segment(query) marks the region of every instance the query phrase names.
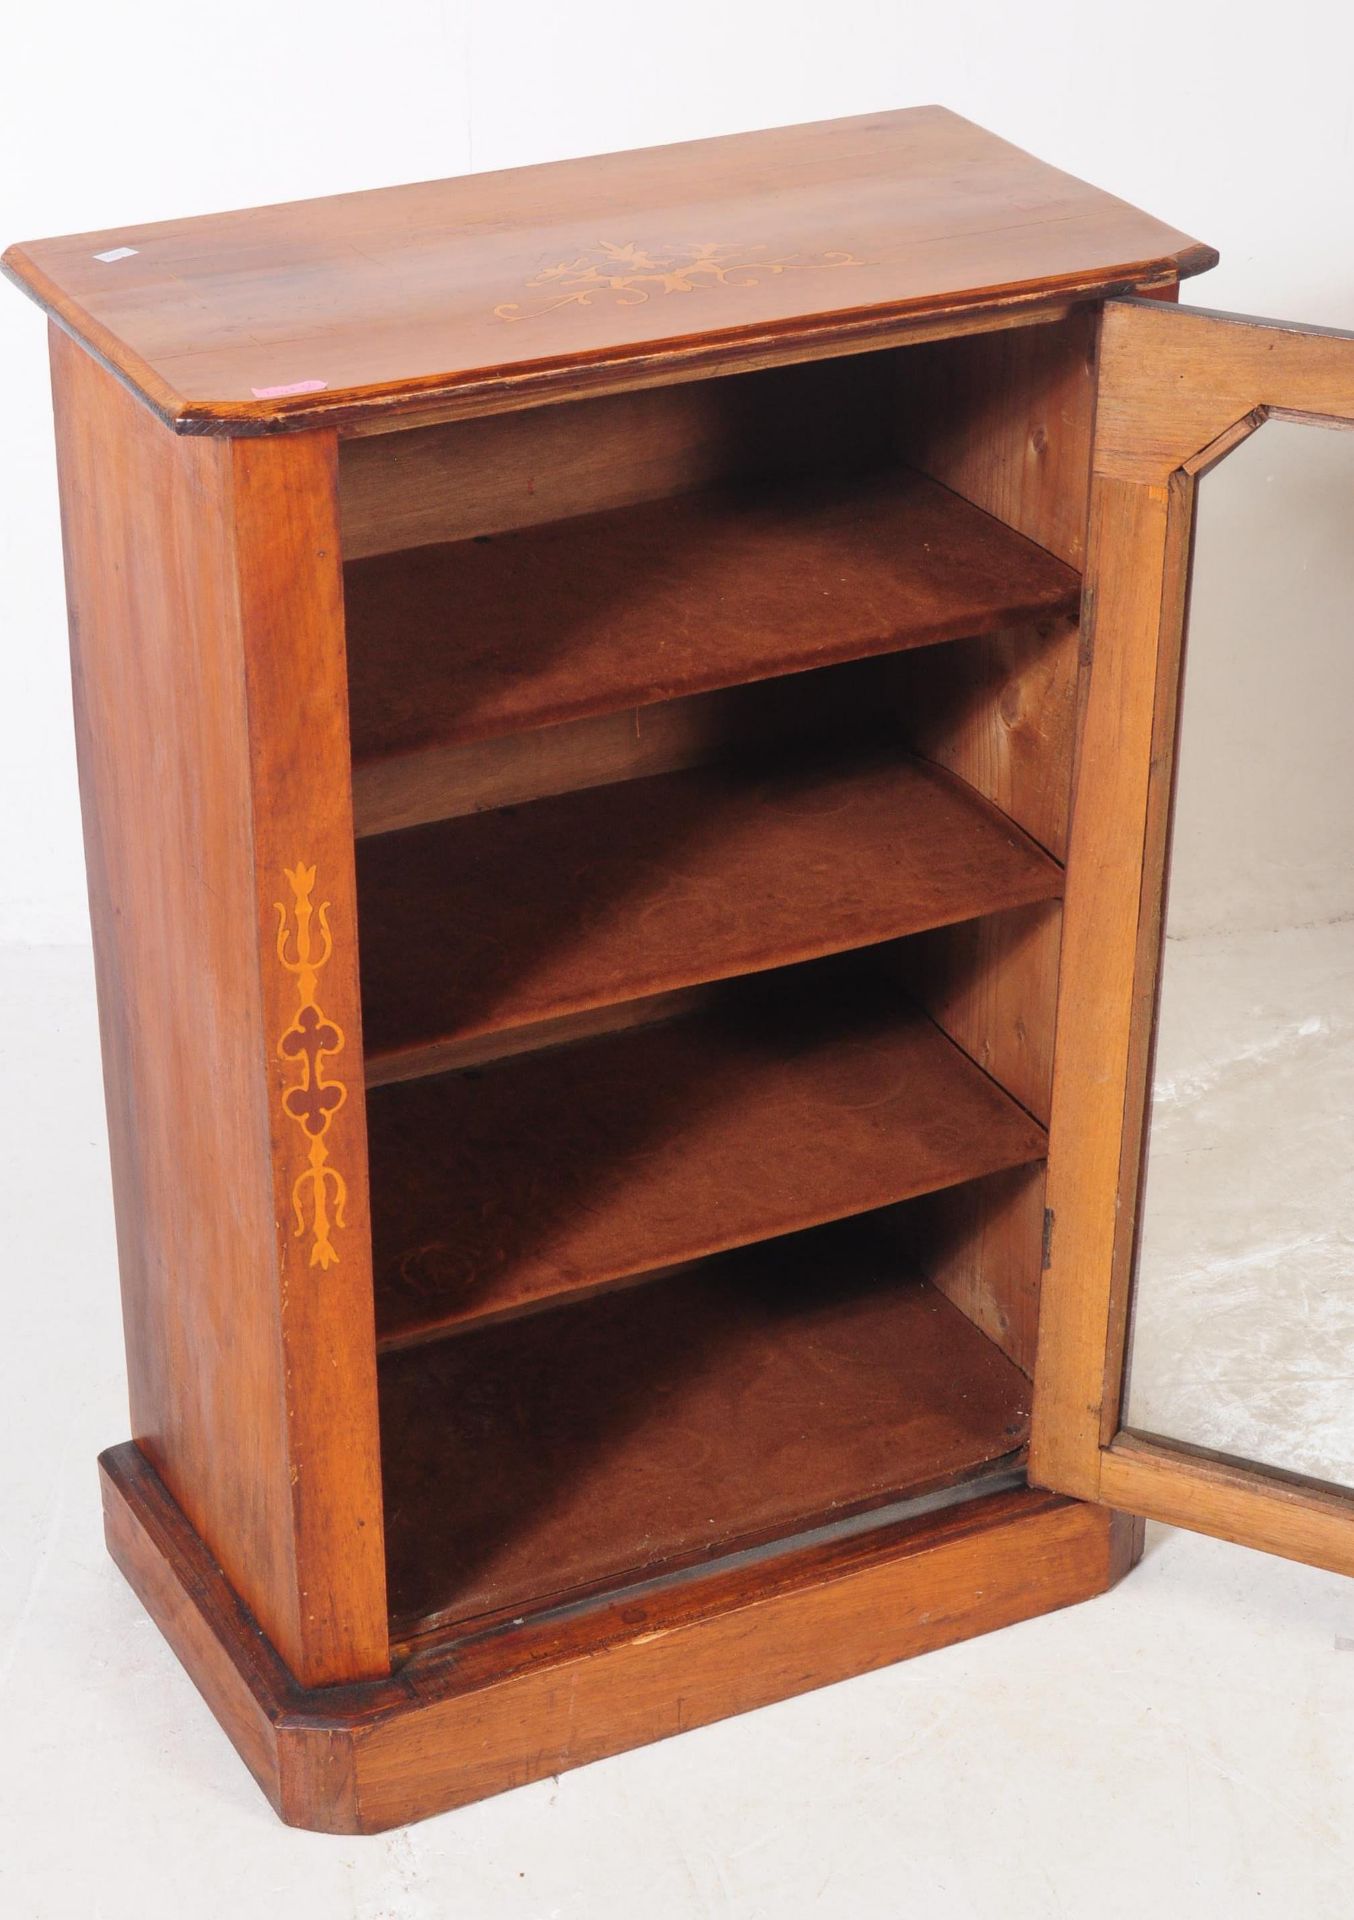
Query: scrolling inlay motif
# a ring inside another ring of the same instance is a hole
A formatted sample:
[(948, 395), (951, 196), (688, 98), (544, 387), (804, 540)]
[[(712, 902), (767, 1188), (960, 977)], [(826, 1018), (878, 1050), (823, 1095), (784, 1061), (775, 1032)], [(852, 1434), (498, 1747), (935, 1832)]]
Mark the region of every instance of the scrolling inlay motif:
[(622, 245), (604, 241), (574, 258), (546, 267), (526, 282), (529, 289), (558, 289), (557, 296), (526, 306), (514, 301), (494, 307), (496, 319), (523, 322), (569, 305), (590, 306), (599, 295), (610, 295), (616, 305), (631, 306), (648, 302), (654, 294), (696, 293), (724, 286), (756, 287), (762, 279), (787, 273), (863, 266), (867, 263), (846, 251), (833, 251), (814, 257), (767, 258), (761, 246), (742, 247), (714, 244), (670, 248), (656, 255), (632, 242)]
[(300, 1127), (308, 1142), (307, 1164), (291, 1188), (296, 1238), (307, 1232), (307, 1201), (312, 1235), (309, 1264), (326, 1269), (340, 1259), (331, 1232), (343, 1228), (347, 1186), (338, 1170), (329, 1163), (326, 1135), (333, 1118), (346, 1099), (346, 1085), (325, 1077), (325, 1059), (340, 1052), (345, 1044), (342, 1029), (324, 1014), (317, 997), (319, 974), (332, 955), (333, 943), (328, 921), (329, 902), (311, 907), (317, 867), (300, 865), (283, 871), (293, 896), (291, 908), (277, 901), (278, 927), (276, 948), (279, 962), (296, 980), (299, 1003), (294, 1018), (278, 1042), (277, 1052), (284, 1061), (300, 1063), (301, 1079), (282, 1094), (283, 1112)]

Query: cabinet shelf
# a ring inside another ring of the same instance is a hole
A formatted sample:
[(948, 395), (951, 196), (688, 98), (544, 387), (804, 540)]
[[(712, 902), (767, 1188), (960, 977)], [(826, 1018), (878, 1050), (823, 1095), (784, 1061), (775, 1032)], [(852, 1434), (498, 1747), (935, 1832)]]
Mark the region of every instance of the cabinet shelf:
[(524, 1614), (952, 1485), (1021, 1450), (1028, 1433), (1029, 1380), (938, 1292), (900, 1267), (863, 1221), (744, 1251), (680, 1275), (384, 1358), (380, 1375), (392, 1629), (397, 1635)]
[(880, 1207), (1044, 1156), (1044, 1131), (922, 1014), (864, 991), (858, 978), (822, 970), (736, 988), (699, 1014), (471, 1071), (375, 1088), (368, 1100), (378, 1338), (385, 1349), (746, 1244)]
[(862, 479), (717, 490), (351, 562), (344, 569), (353, 749), (360, 800), (364, 765), (421, 753), (881, 653), (994, 631), (1026, 619), (1076, 612), (1081, 580), (1073, 570), (1008, 526), (918, 473), (895, 471)]
[(715, 767), (653, 777), (378, 837), (359, 847), (363, 1007), (368, 1083), (375, 1085), (461, 1063), (469, 1043), (672, 990), (862, 947), (1060, 894), (1062, 870), (1000, 812), (936, 766), (896, 755), (856, 763), (755, 772)]

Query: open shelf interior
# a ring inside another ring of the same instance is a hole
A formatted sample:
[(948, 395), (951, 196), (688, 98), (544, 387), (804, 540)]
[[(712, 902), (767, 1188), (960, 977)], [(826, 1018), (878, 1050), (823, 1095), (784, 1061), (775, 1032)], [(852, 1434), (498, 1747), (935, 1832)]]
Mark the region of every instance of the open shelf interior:
[(934, 1494), (1023, 1461), (1041, 1267), (1043, 1180), (1078, 672), (1077, 606), (1089, 415), (1085, 326), (1075, 320), (999, 341), (947, 342), (355, 440), (341, 454), (371, 1213), (392, 1634), (397, 1645), (493, 1628)]
[(523, 1043), (519, 1030), (617, 1004), (876, 943), (1061, 894), (1062, 869), (1010, 820), (950, 773), (897, 750), (771, 765), (725, 762), (583, 791), (389, 834), (361, 843), (358, 858), (367, 1079), (370, 1086), (474, 1059), (473, 1042)]
[(766, 484), (700, 493), (350, 563), (345, 574), (356, 762), (510, 733), (875, 654), (966, 636), (1074, 609), (1080, 581), (1052, 556), (935, 482), (907, 470), (831, 483)]
[(1019, 1458), (1028, 1436), (1029, 1380), (906, 1262), (896, 1230), (868, 1220), (733, 1254), (678, 1276), (385, 1357), (381, 1385), (392, 1625), (397, 1637), (523, 1615), (956, 1484), (998, 1461)]
[(829, 965), (733, 986), (696, 1012), (477, 1069), (373, 1089), (368, 1102), (378, 1340), (391, 1345), (872, 1208), (1044, 1156), (1044, 1130), (896, 989)]

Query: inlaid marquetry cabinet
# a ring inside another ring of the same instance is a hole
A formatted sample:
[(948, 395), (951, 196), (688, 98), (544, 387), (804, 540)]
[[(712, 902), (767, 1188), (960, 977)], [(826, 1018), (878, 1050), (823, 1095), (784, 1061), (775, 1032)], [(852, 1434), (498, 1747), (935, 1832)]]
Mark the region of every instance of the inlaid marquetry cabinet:
[(101, 1459), (109, 1547), (284, 1820), (371, 1831), (1101, 1592), (1133, 1564), (1149, 1514), (1341, 1567), (1354, 1565), (1348, 1498), (1127, 1430), (1120, 1402), (1195, 476), (1269, 410), (1354, 419), (1354, 343), (1174, 306), (1212, 251), (936, 107), (13, 247), (5, 268), (49, 313), (78, 738), (134, 1436)]

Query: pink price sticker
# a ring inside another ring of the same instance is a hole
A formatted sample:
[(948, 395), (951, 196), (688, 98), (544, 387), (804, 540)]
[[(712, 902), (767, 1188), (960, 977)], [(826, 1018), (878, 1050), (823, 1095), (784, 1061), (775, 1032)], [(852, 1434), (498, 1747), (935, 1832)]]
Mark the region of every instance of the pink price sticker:
[(315, 379), (280, 385), (250, 388), (253, 397), (261, 400), (282, 398), (318, 392), (327, 389), (328, 382)]

